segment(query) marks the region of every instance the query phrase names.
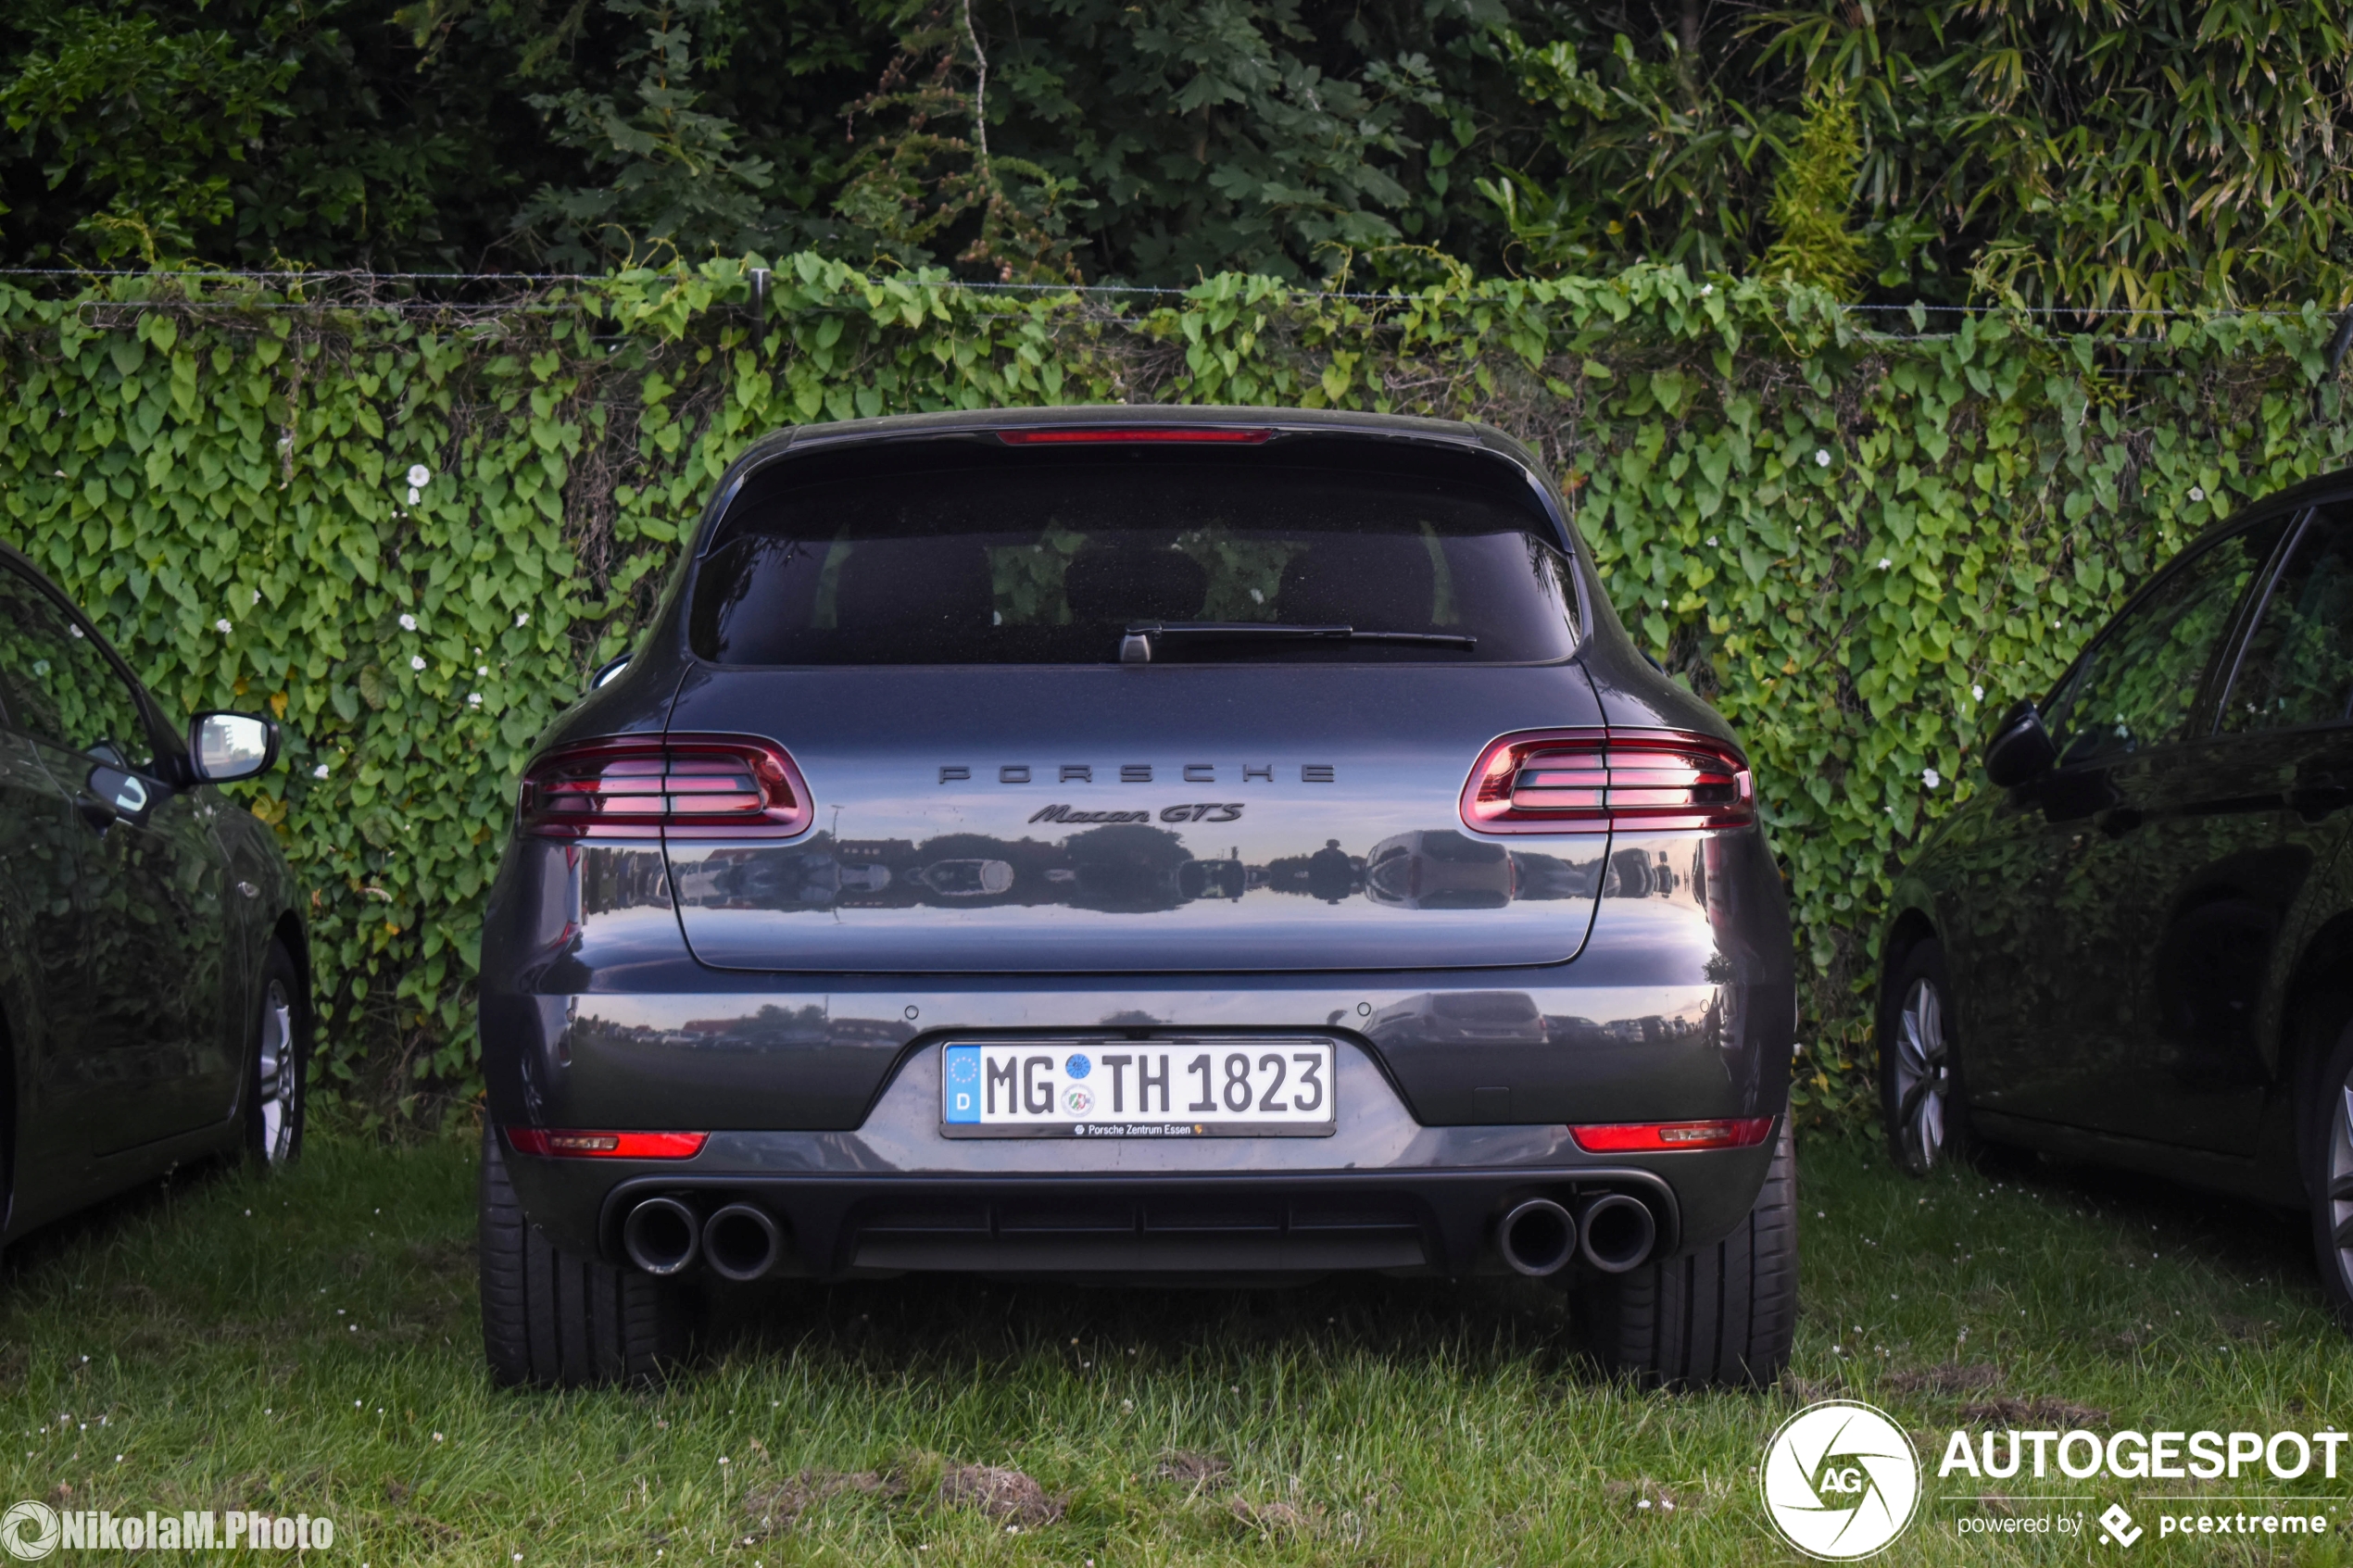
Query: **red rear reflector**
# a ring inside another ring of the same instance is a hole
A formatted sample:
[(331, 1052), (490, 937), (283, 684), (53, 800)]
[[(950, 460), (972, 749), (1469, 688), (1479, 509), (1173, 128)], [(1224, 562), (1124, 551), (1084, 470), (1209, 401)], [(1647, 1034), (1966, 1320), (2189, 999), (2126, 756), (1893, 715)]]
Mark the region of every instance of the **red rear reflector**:
[(1753, 778), (1739, 750), (1713, 737), (1685, 732), (1583, 730), (1520, 733), (1492, 742), (1473, 771), (1461, 797), (1461, 813), (1467, 826), (1484, 833), (1601, 833), (1623, 829), (1736, 828), (1755, 821)]
[(1274, 433), (1271, 429), (1204, 426), (1149, 427), (1113, 426), (1001, 431), (997, 433), (1003, 444), (1016, 445), (1104, 444), (1204, 444), (1259, 445), (1270, 440)]
[(677, 1160), (693, 1158), (700, 1152), (711, 1135), (700, 1132), (618, 1132), (510, 1127), (505, 1130), (509, 1141), (519, 1152), (544, 1157)]
[(1570, 1126), (1569, 1133), (1579, 1148), (1590, 1153), (1625, 1153), (1754, 1147), (1767, 1139), (1775, 1119), (1766, 1117), (1691, 1122)]
[(532, 765), (522, 783), (518, 809), (521, 831), (536, 836), (653, 839), (666, 833), (674, 837), (786, 837), (804, 832), (812, 818), (809, 793), (789, 757), (773, 743), (747, 736), (677, 735), (665, 738), (601, 740), (558, 748)]

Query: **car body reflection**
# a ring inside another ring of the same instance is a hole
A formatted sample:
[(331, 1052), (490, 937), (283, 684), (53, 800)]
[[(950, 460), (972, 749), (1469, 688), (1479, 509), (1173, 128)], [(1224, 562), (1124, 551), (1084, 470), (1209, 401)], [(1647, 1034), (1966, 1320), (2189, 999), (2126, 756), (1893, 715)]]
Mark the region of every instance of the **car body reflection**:
[(1675, 886), (1678, 873), (1635, 851), (1607, 861), (1516, 848), (1449, 829), (1406, 833), (1385, 838), (1366, 855), (1351, 854), (1337, 838), (1313, 851), (1250, 864), (1237, 848), (1196, 857), (1176, 833), (1140, 824), (1115, 824), (1087, 829), (1060, 843), (955, 834), (924, 842), (835, 840), (824, 832), (790, 847), (672, 846), (676, 897), (687, 909), (826, 911), (839, 908), (906, 909), (981, 904), (1051, 905), (1150, 913), (1204, 900), (1232, 903), (1284, 896), (1426, 911), (1500, 909), (1516, 902), (1588, 899), (1603, 889), (1617, 897), (1661, 896)]

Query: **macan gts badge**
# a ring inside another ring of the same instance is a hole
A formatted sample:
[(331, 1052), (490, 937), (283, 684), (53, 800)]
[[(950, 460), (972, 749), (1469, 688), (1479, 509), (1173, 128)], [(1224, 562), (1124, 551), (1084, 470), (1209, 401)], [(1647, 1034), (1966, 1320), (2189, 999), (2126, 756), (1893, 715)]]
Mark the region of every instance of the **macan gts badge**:
[(500, 1379), (549, 1386), (655, 1377), (681, 1352), (688, 1303), (736, 1282), (928, 1274), (1282, 1283), (1338, 1273), (1539, 1276), (1567, 1289), (1580, 1336), (1608, 1363), (1655, 1384), (1761, 1383), (1785, 1364), (1796, 1311), (1793, 1173), (1785, 1117), (1794, 996), (1788, 913), (1741, 747), (1718, 717), (1649, 665), (1617, 622), (1556, 491), (1527, 450), (1491, 429), (1400, 418), (1256, 410), (1092, 408), (920, 416), (793, 430), (756, 445), (723, 479), (641, 645), (545, 735), (526, 771), (484, 926), (481, 1018), (489, 1097), (481, 1212), (484, 1347)]

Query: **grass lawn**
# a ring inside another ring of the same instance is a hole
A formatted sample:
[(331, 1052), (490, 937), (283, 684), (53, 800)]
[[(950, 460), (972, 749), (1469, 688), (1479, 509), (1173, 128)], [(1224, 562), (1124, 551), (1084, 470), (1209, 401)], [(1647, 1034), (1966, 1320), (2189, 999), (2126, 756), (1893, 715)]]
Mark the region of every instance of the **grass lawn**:
[[(781, 1287), (714, 1323), (700, 1361), (665, 1392), (518, 1396), (487, 1386), (474, 1318), (472, 1145), (459, 1140), (393, 1150), (322, 1136), (291, 1177), (192, 1172), (12, 1249), (0, 1278), (0, 1507), (21, 1497), (118, 1512), (243, 1508), (333, 1517), (337, 1563), (1087, 1563), (1507, 1564), (1799, 1562), (1765, 1526), (1753, 1470), (1774, 1426), (1806, 1399), (1848, 1390), (1911, 1427), (1931, 1472), (1954, 1425), (2318, 1430), (2353, 1421), (2353, 1349), (2320, 1309), (2300, 1221), (2234, 1203), (2037, 1167), (1910, 1183), (1860, 1141), (1821, 1136), (1801, 1147), (1806, 1307), (1792, 1379), (1770, 1396), (1647, 1396), (1603, 1382), (1567, 1348), (1559, 1297), (1540, 1286), (1347, 1280), (1281, 1292), (1080, 1289), (918, 1279), (827, 1288)], [(2160, 1540), (2154, 1524), (2132, 1553), (2084, 1537), (1956, 1538), (1954, 1521), (1985, 1507), (1931, 1479), (1917, 1521), (1881, 1562), (2341, 1561), (2353, 1556), (2345, 1481), (2204, 1483), (2211, 1498), (2284, 1492), (2310, 1500), (2338, 1525), (2322, 1540)], [(1015, 1468), (1038, 1484), (1025, 1513), (942, 1499), (977, 1478), (963, 1466)], [(2083, 1496), (2086, 1522), (2119, 1497), (2202, 1485), (2060, 1481), (1986, 1485)]]

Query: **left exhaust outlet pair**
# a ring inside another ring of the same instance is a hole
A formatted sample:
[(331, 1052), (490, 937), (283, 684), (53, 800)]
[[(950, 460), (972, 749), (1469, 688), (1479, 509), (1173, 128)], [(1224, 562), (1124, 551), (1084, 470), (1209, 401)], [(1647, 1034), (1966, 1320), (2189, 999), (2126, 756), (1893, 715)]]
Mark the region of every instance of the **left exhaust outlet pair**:
[(761, 1277), (773, 1268), (783, 1249), (783, 1232), (770, 1214), (750, 1203), (732, 1202), (703, 1219), (686, 1203), (675, 1198), (657, 1196), (640, 1200), (624, 1217), (621, 1240), (630, 1261), (648, 1274), (664, 1277), (682, 1273), (700, 1259), (724, 1279), (746, 1283)]

